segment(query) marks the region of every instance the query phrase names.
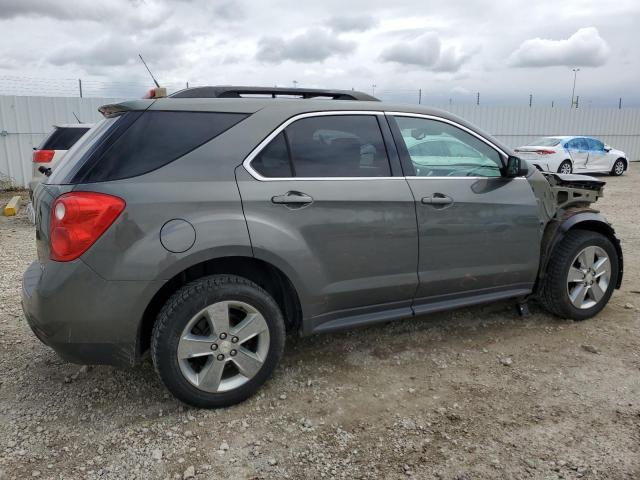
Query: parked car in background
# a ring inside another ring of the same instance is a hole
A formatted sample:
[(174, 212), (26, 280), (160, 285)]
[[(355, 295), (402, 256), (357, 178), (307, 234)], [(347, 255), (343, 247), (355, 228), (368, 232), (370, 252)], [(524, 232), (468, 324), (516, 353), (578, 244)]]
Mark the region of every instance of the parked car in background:
[(527, 145), (516, 148), (515, 151), (519, 157), (530, 162), (542, 171), (555, 172), (567, 174), (574, 173), (608, 173), (615, 176), (620, 176), (629, 168), (628, 161), (624, 152), (612, 148), (596, 138), (581, 136), (554, 136), (552, 137), (540, 137), (534, 140)]
[[(224, 86), (191, 88), (164, 98), (132, 101), (100, 107), (105, 119), (92, 129), (34, 194), (37, 258), (23, 275), (23, 310), (35, 335), (70, 361), (86, 364), (136, 365), (148, 350), (161, 380), (176, 397), (197, 407), (225, 407), (249, 397), (270, 377), (283, 353), (286, 333), (306, 335), (414, 317), (422, 314), (505, 299), (523, 302), (533, 295), (550, 313), (581, 321), (600, 313), (623, 278), (622, 248), (611, 225), (589, 206), (600, 197), (605, 182), (591, 177), (541, 173), (495, 139), (451, 113), (418, 106), (385, 104), (362, 92)], [(260, 92), (269, 98), (242, 98)]]
[(35, 187), (46, 179), (47, 175), (40, 170), (40, 167), (53, 170), (67, 152), (94, 124), (79, 123), (77, 124), (67, 124), (55, 125), (53, 130), (33, 152), (32, 159), (32, 179), (29, 183), (30, 195), (34, 191)]

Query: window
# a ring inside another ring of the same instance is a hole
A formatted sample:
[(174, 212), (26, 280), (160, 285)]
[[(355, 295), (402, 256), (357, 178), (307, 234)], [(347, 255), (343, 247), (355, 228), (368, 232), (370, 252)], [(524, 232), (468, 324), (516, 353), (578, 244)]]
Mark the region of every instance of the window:
[(265, 177), (279, 177), (283, 178), (292, 176), (291, 165), (285, 135), (281, 131), (255, 158), (250, 165), (261, 175)]
[(164, 166), (204, 144), (246, 118), (246, 114), (178, 111), (151, 111), (126, 113), (91, 147), (72, 182), (93, 182), (117, 180), (141, 175)]
[(468, 176), (497, 177), (501, 176), (502, 161), (499, 153), (493, 148), (475, 136), (457, 127), (442, 121), (420, 118), (396, 116), (396, 120), (407, 149), (416, 176), (444, 176), (461, 177)]
[(293, 169), (296, 177), (371, 177), (390, 176), (390, 167), (380, 128), (376, 117), (371, 115), (329, 115), (299, 119), (288, 126), (285, 131), (289, 143)]
[(583, 150), (585, 151), (590, 149), (589, 145), (586, 139), (582, 138), (576, 138), (572, 140), (571, 140), (567, 143), (567, 147), (570, 149), (577, 150)]
[(47, 138), (38, 149), (47, 150), (69, 150), (89, 129), (89, 127), (85, 128), (75, 127), (57, 127)]
[(596, 139), (590, 138), (586, 138), (588, 139), (585, 139), (589, 146), (589, 150), (594, 151), (604, 151), (604, 143)]

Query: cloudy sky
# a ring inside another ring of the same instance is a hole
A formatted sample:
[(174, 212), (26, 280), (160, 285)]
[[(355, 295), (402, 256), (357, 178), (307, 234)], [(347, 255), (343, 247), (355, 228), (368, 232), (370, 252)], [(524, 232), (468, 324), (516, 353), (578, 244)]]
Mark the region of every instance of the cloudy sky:
[[(478, 91), (484, 104), (527, 104), (532, 93), (536, 105), (569, 104), (573, 79), (572, 68), (580, 68), (576, 87), (583, 106), (616, 105), (620, 96), (626, 106), (640, 106), (640, 43), (636, 39), (640, 14), (639, 0), (618, 0), (606, 3), (581, 0), (504, 0), (499, 2), (486, 0), (321, 0), (317, 1), (261, 0), (111, 0), (105, 1), (35, 0), (0, 0), (0, 86), (13, 83), (64, 90), (70, 82), (59, 80), (82, 77), (87, 89), (107, 84), (136, 93), (150, 82), (136, 55), (141, 52), (160, 81), (174, 87), (188, 81), (192, 84), (246, 84), (292, 86), (352, 88), (363, 90), (389, 100), (417, 101), (418, 89), (422, 89), (424, 103), (472, 103)], [(18, 81), (18, 77), (47, 79)]]

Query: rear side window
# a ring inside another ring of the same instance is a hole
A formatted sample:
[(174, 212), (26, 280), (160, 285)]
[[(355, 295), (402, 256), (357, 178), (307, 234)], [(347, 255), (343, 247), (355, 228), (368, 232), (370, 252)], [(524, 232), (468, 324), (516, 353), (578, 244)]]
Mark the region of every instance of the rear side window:
[(109, 181), (133, 177), (144, 174), (164, 166), (204, 144), (246, 118), (246, 114), (201, 112), (163, 111), (148, 111), (144, 112), (127, 112), (95, 145), (88, 154), (90, 156), (74, 177), (73, 183)]
[(288, 149), (284, 132), (281, 132), (256, 156), (251, 165), (258, 173), (264, 177), (278, 177), (283, 178), (292, 176), (291, 166)]
[(285, 131), (288, 139), (295, 177), (370, 177), (391, 176), (390, 167), (381, 131), (376, 117), (372, 115), (330, 115), (300, 119), (288, 126)]
[(85, 128), (57, 127), (38, 148), (42, 150), (69, 150), (90, 128)]

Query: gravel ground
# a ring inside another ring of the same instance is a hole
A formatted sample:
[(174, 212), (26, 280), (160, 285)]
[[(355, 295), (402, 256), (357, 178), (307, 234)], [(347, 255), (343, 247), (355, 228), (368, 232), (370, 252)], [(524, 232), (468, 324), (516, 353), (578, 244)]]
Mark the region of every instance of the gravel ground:
[(34, 233), (23, 213), (14, 218), (0, 218), (0, 478), (212, 479), (419, 478), (465, 479), (526, 478), (640, 479), (640, 189), (639, 164), (622, 178), (607, 178), (606, 196), (596, 204), (616, 227), (625, 251), (625, 281), (602, 313), (591, 321), (573, 322), (551, 317), (532, 304), (532, 316), (521, 320), (508, 302), (438, 314), (376, 327), (288, 341), (284, 359), (273, 378), (257, 396), (240, 405), (220, 411), (195, 410), (179, 404), (163, 389), (149, 363), (137, 369), (119, 370), (108, 367), (83, 367), (66, 363), (33, 336), (22, 315), (19, 298), (22, 273), (35, 256)]

